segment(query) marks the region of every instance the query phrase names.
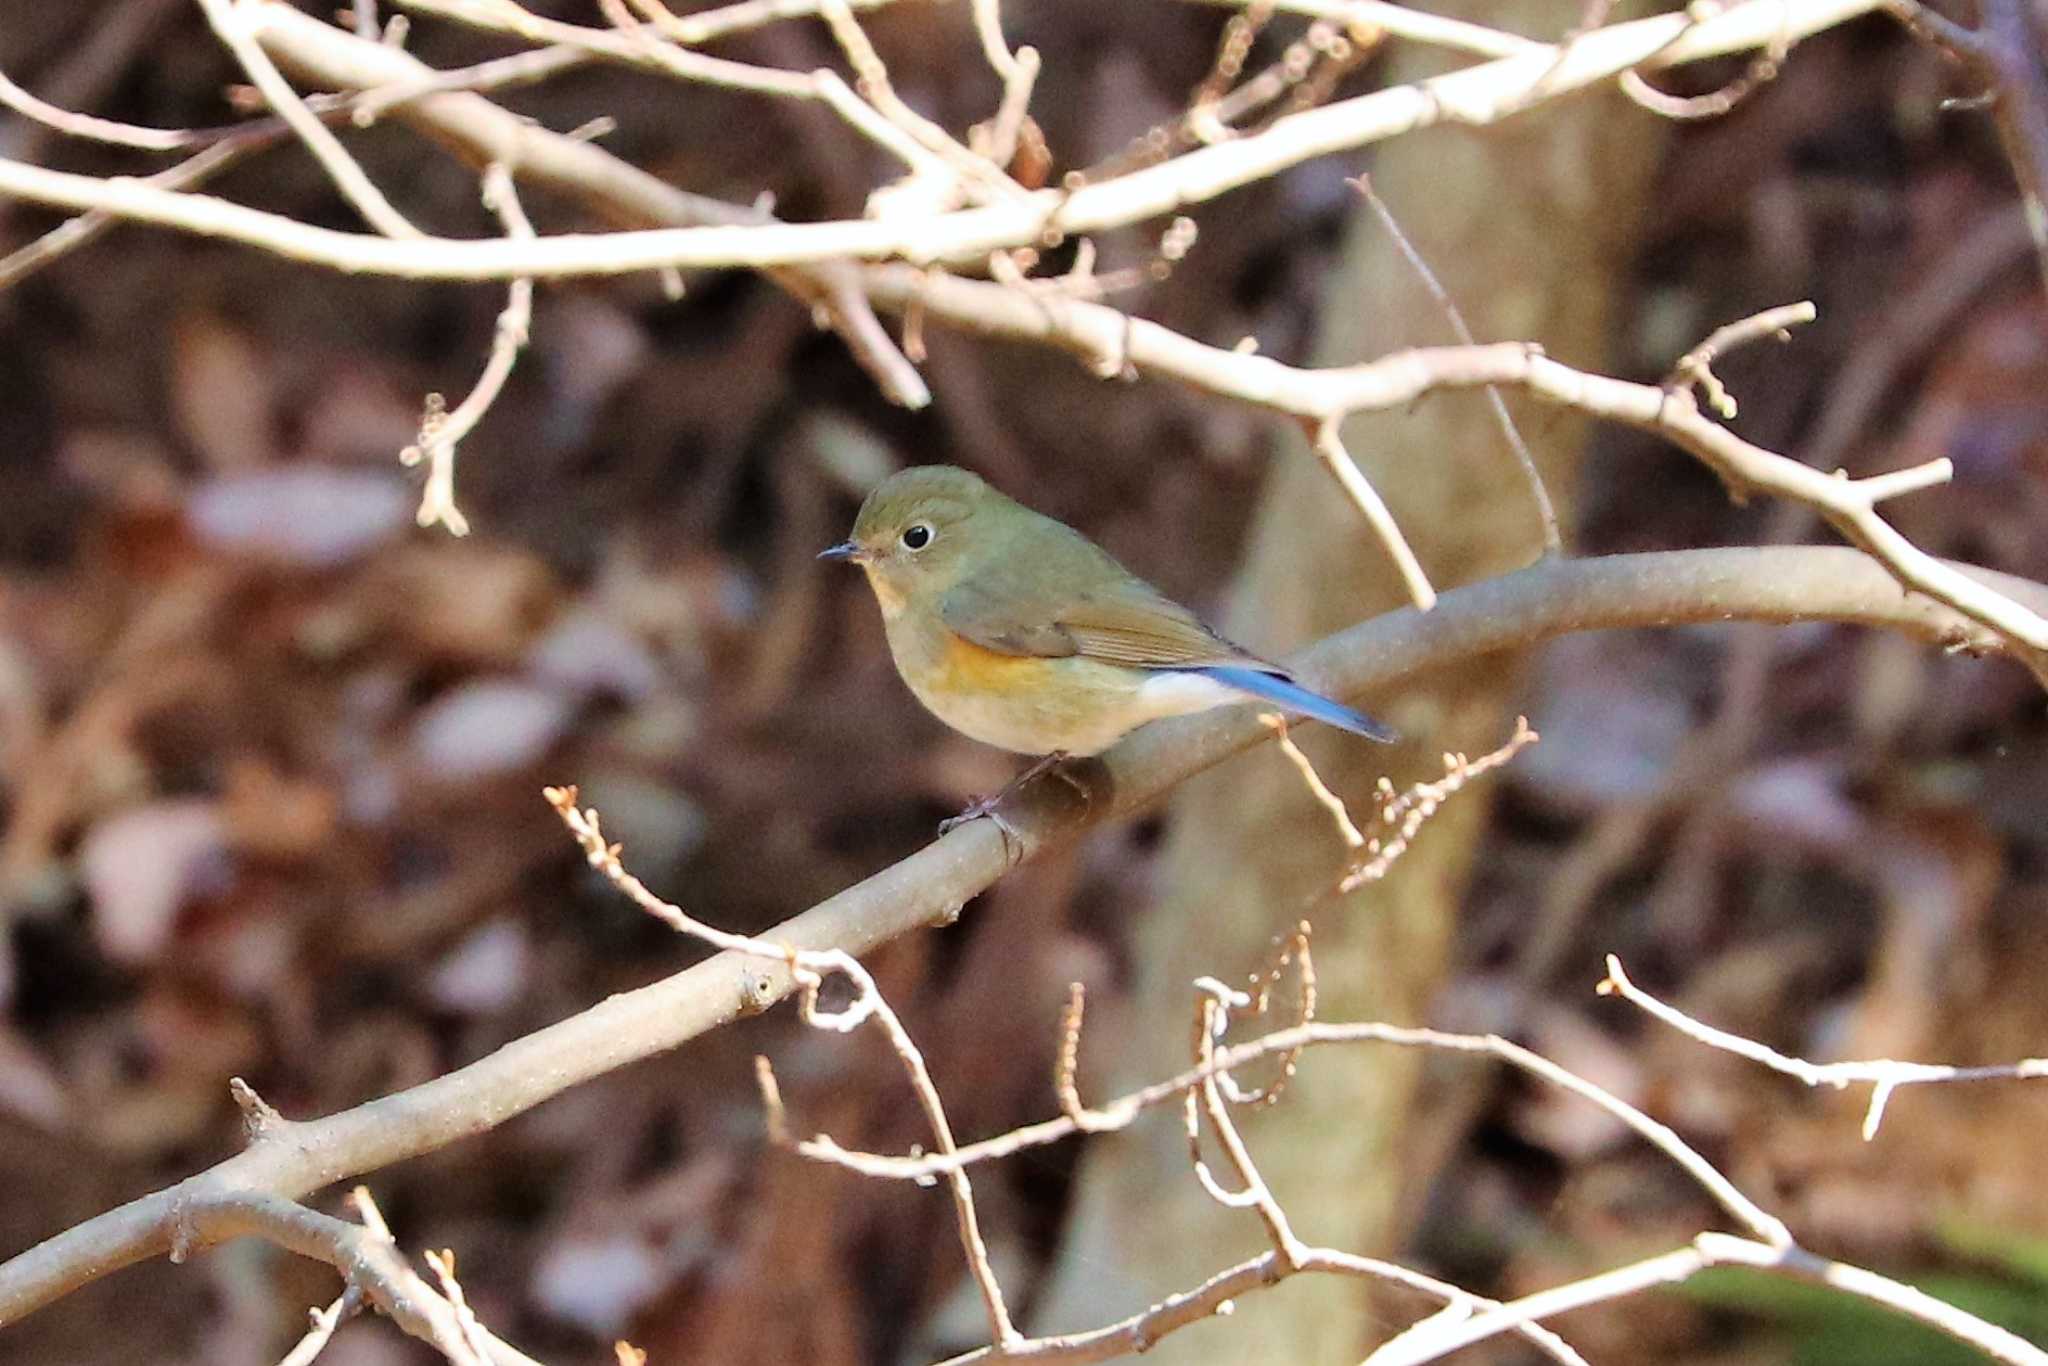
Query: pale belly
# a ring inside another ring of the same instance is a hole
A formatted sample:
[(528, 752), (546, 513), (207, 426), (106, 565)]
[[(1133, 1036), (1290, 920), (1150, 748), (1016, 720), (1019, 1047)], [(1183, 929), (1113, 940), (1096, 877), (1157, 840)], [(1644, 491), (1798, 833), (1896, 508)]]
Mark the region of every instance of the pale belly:
[(1028, 673), (995, 683), (985, 677), (997, 670), (973, 671), (984, 677), (962, 677), (964, 670), (903, 670), (906, 681), (926, 708), (955, 729), (979, 741), (1023, 754), (1041, 755), (1057, 751), (1076, 756), (1095, 755), (1147, 721), (1196, 712), (1244, 699), (1235, 691), (1199, 675), (1166, 672), (1146, 673), (1083, 658), (1018, 661)]

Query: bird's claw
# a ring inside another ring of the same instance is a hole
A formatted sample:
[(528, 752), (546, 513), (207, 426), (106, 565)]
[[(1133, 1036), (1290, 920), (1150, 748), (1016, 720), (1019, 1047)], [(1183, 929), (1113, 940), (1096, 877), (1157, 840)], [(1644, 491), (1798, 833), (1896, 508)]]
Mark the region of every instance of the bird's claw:
[(1000, 812), (999, 807), (1004, 800), (1048, 772), (1054, 773), (1082, 794), (1085, 799), (1093, 801), (1085, 785), (1061, 766), (1069, 756), (1063, 751), (1054, 751), (1039, 758), (994, 795), (975, 798), (957, 815), (942, 822), (938, 828), (941, 836), (970, 821), (986, 817), (995, 824), (1003, 839), (1007, 861), (1012, 864), (1021, 861), (1025, 846), (1021, 834)]
[(1007, 862), (1014, 863), (1021, 859), (1023, 848), (1022, 836), (998, 808), (1010, 789), (1006, 788), (1003, 792), (974, 799), (958, 814), (939, 822), (938, 833), (941, 837), (974, 820), (986, 818), (994, 824), (1002, 838)]

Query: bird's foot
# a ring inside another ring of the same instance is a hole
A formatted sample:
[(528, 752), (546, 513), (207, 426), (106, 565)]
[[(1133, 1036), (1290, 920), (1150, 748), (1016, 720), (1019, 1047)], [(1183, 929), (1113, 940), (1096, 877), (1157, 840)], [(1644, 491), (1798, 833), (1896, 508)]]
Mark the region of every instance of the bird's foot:
[(1040, 758), (993, 795), (975, 798), (958, 814), (941, 822), (937, 831), (942, 837), (964, 824), (985, 817), (995, 825), (1003, 839), (1006, 855), (1013, 862), (1022, 855), (1024, 844), (1021, 834), (1000, 811), (1000, 806), (1013, 794), (1036, 778), (1050, 771), (1058, 773), (1086, 796), (1086, 789), (1073, 777), (1056, 767), (1069, 756), (1057, 751)]
[(994, 824), (1002, 840), (1006, 867), (1021, 862), (1024, 847), (1021, 835), (999, 809), (1002, 800), (1010, 789), (1006, 788), (995, 795), (976, 798), (958, 814), (939, 822), (938, 833), (942, 838), (964, 824), (985, 818)]
[(963, 825), (978, 819), (987, 818), (993, 821), (1009, 836), (1015, 836), (1015, 830), (1001, 814), (998, 808), (1008, 792), (1007, 788), (993, 795), (975, 798), (957, 814), (941, 821), (937, 832), (942, 836)]

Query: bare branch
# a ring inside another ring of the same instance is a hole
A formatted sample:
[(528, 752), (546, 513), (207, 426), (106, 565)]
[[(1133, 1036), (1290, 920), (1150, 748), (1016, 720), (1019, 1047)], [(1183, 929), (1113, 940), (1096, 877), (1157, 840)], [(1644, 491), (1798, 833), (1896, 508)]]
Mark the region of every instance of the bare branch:
[[(1434, 301), (1443, 312), (1457, 339), (1466, 346), (1478, 344), (1475, 337), (1455, 302), (1371, 184), (1370, 176), (1360, 176), (1352, 181)], [(1514, 422), (1496, 385), (1483, 388), (1489, 405), (1524, 476), (1537, 509), (1545, 554), (1561, 554), (1563, 545), (1555, 507), (1531, 453)]]
[[(365, 1222), (357, 1226), (317, 1212), (276, 1194), (223, 1188), (172, 1207), (166, 1214), (181, 1248), (190, 1250), (245, 1236), (257, 1236), (287, 1250), (334, 1267), (348, 1281), (349, 1289), (322, 1318), (345, 1315), (354, 1295), (371, 1304), (410, 1335), (430, 1344), (450, 1360), (468, 1366), (535, 1366), (532, 1360), (479, 1325), (465, 1329), (462, 1312), (410, 1268), (365, 1190), (358, 1189), (350, 1199)], [(310, 1360), (299, 1354), (320, 1334), (318, 1322), (289, 1359)]]
[(855, 74), (858, 92), (892, 125), (899, 129), (944, 166), (947, 179), (965, 190), (978, 191), (974, 199), (1012, 197), (1023, 191), (1001, 168), (958, 142), (941, 127), (915, 111), (897, 95), (884, 64), (845, 0), (821, 0), (820, 11)]
[[(1548, 49), (1548, 45), (1500, 30), (1381, 0), (1271, 0), (1274, 10), (1376, 29), (1404, 39), (1492, 58), (1505, 58)], [(1242, 7), (1248, 0), (1205, 0), (1209, 3)]]
[(1510, 762), (1522, 749), (1541, 738), (1529, 727), (1526, 717), (1517, 716), (1514, 730), (1509, 739), (1494, 750), (1473, 760), (1458, 752), (1442, 755), (1446, 776), (1438, 781), (1419, 783), (1397, 794), (1389, 780), (1382, 778), (1376, 793), (1380, 808), (1380, 823), (1392, 831), (1388, 836), (1367, 838), (1360, 851), (1365, 857), (1346, 873), (1335, 890), (1338, 895), (1347, 894), (1366, 884), (1383, 879), (1413, 841), (1420, 829), (1445, 802), (1474, 778)]
[(198, 0), (216, 34), (231, 51), (272, 109), (288, 124), (363, 218), (388, 238), (421, 242), (425, 236), (394, 208), (335, 137), (292, 88), (251, 34), (246, 17), (252, 8), (250, 0)]
[[(947, 213), (872, 220), (628, 231), (596, 237), (567, 235), (530, 242), (395, 241), (327, 230), (204, 197), (0, 161), (0, 192), (79, 211), (100, 209), (205, 235), (217, 235), (330, 268), (411, 278), (476, 279), (631, 273), (665, 267), (770, 266), (813, 263), (837, 257), (975, 262), (995, 251), (1165, 216), (1321, 155), (1356, 148), (1447, 120), (1485, 125), (1516, 111), (1515, 99), (1552, 66), (1548, 48), (1286, 116), (1258, 134), (1197, 149), (1158, 166), (1070, 192), (1046, 190)], [(1577, 41), (1556, 66), (1554, 94), (1608, 79), (1654, 54), (1670, 63), (1759, 46), (1777, 31), (1752, 3), (1697, 24), (1675, 14), (1614, 25)], [(638, 44), (617, 33), (542, 22), (529, 37), (597, 46), (604, 55), (641, 63), (647, 51), (695, 57), (674, 46)], [(1795, 35), (1833, 25), (1883, 3), (1879, 0), (1805, 0), (1791, 22)], [(309, 21), (273, 0), (236, 0), (257, 10), (267, 28)], [(473, 0), (408, 0), (410, 6), (474, 20)], [(809, 77), (778, 72), (774, 93), (823, 98)], [(337, 42), (349, 36), (324, 25)]]
[(326, 1346), (340, 1322), (356, 1313), (361, 1301), (360, 1291), (352, 1285), (326, 1307), (309, 1310), (311, 1324), (306, 1334), (280, 1362), (280, 1366), (308, 1366)]
[(1709, 465), (1735, 490), (1769, 492), (1813, 507), (1850, 541), (1885, 563), (1901, 583), (1954, 607), (2015, 642), (2038, 677), (2048, 670), (2048, 619), (1958, 575), (1913, 545), (1875, 512), (1878, 501), (1943, 478), (1946, 461), (1929, 462), (1921, 475), (1855, 481), (1819, 471), (1748, 442), (1704, 416), (1689, 394), (1590, 374), (1562, 365), (1524, 343), (1414, 349), (1345, 368), (1299, 369), (1254, 355), (1212, 347), (1098, 304), (1024, 297), (981, 283), (884, 267), (870, 272), (870, 295), (885, 307), (902, 307), (914, 296), (926, 311), (991, 333), (1052, 341), (1090, 358), (1114, 354), (1125, 364), (1277, 412), (1328, 419), (1350, 412), (1406, 406), (1435, 389), (1511, 384), (1545, 400), (1661, 434)]
[(1964, 1067), (1907, 1062), (1884, 1059), (1817, 1064), (1781, 1053), (1765, 1045), (1702, 1023), (1639, 988), (1624, 973), (1619, 958), (1610, 954), (1606, 958), (1607, 975), (1596, 987), (1601, 994), (1616, 994), (1691, 1038), (1712, 1047), (1754, 1061), (1813, 1087), (1842, 1089), (1859, 1083), (1873, 1087), (1861, 1132), (1866, 1140), (1876, 1137), (1888, 1101), (1897, 1088), (1908, 1085), (1968, 1081), (2048, 1078), (2048, 1058), (2029, 1058), (2010, 1064)]
[[(472, 1137), (583, 1081), (667, 1049), (779, 999), (795, 985), (786, 967), (750, 953), (722, 953), (666, 980), (618, 995), (430, 1082), (322, 1119), (294, 1122), (207, 1171), (83, 1222), (0, 1264), (0, 1326), (16, 1320), (80, 1285), (171, 1247), (175, 1214), (220, 1193), (260, 1191), (291, 1200), (353, 1175)], [(2003, 642), (1929, 600), (1903, 595), (1881, 568), (1851, 550), (1801, 547), (1696, 551), (1543, 563), (1445, 594), (1431, 613), (1398, 612), (1363, 623), (1292, 659), (1291, 664), (1342, 696), (1424, 671), (1522, 646), (1568, 631), (1748, 618), (1767, 621), (1837, 620), (1889, 627), (1947, 644), (1999, 650)], [(1014, 849), (985, 822), (973, 822), (773, 930), (775, 946), (859, 953), (921, 925), (947, 922), (1014, 862), (1151, 804), (1176, 784), (1270, 734), (1249, 709), (1235, 708), (1142, 728), (1103, 756), (1110, 796), (1089, 806), (1026, 795), (1008, 814), (1019, 845)], [(1973, 569), (1990, 589), (2048, 609), (2048, 587)], [(1218, 1059), (1248, 1062), (1225, 1048)]]
[[(570, 49), (552, 47), (462, 68), (436, 72), (420, 66), (427, 75), (399, 84), (378, 87), (347, 96), (313, 95), (305, 104), (321, 119), (347, 117), (364, 126), (395, 108), (436, 92), (468, 91), (474, 93), (538, 81), (588, 61), (586, 54)], [(149, 177), (146, 183), (172, 190), (196, 187), (253, 152), (268, 148), (289, 135), (291, 129), (279, 118), (216, 129), (189, 130), (193, 144), (210, 144), (186, 161)], [(120, 219), (95, 210), (74, 218), (0, 259), (0, 292), (95, 239)]]
[(1945, 47), (1988, 92), (1987, 100), (2018, 185), (2044, 283), (2048, 283), (2048, 70), (2044, 70), (2044, 55), (2048, 55), (2048, 28), (2036, 7), (2023, 0), (1985, 0), (1975, 7), (1978, 23), (1973, 29), (1957, 23), (1916, 0), (1890, 0), (1888, 8), (1924, 39)]
[(1437, 595), (1427, 575), (1381, 497), (1345, 448), (1340, 434), (1341, 418), (1329, 417), (1310, 427), (1313, 450), (1386, 548), (1414, 605), (1425, 612), (1435, 605)]
[[(1255, 403), (1316, 419), (1319, 452), (1386, 539), (1417, 602), (1427, 602), (1432, 589), (1380, 502), (1335, 441), (1331, 420), (1346, 412), (1410, 401), (1431, 387), (1517, 383), (1545, 398), (1663, 432), (1712, 465), (1729, 483), (1788, 495), (1816, 507), (1853, 541), (1890, 565), (1902, 583), (1943, 600), (2023, 645), (2036, 672), (2048, 675), (2048, 622), (1938, 565), (1875, 514), (1876, 499), (1899, 491), (1897, 479), (1868, 487), (1830, 478), (1751, 445), (1707, 421), (1685, 397), (1581, 374), (1518, 347), (1481, 347), (1407, 354), (1341, 370), (1297, 372), (1261, 358), (1209, 348), (1093, 304), (1030, 298), (1005, 312), (983, 285), (916, 274), (896, 301), (936, 312), (964, 288), (957, 315), (987, 324), (992, 317), (1013, 335), (1038, 335), (1124, 357)], [(316, 240), (345, 242), (358, 265), (381, 252), (435, 248), (435, 243), (399, 243), (323, 231), (228, 204), (123, 181), (105, 182), (0, 161), (0, 188), (33, 188), (73, 207), (92, 208), (113, 201), (126, 212), (148, 204), (195, 229), (228, 231), (257, 224), (285, 249)], [(779, 254), (761, 245), (823, 229), (892, 234), (890, 222), (840, 225), (717, 227), (519, 242), (447, 243), (471, 262), (466, 277), (491, 253), (520, 248), (564, 254), (569, 264), (604, 270), (692, 263), (678, 258), (622, 260), (616, 248), (628, 239), (705, 242), (705, 233), (754, 244), (743, 256), (766, 262)], [(1001, 216), (1011, 211), (1007, 203), (938, 216), (934, 223)], [(279, 33), (311, 22), (273, 4), (262, 9)], [(1106, 186), (1084, 188), (1066, 201), (1062, 216), (1087, 195), (1125, 187), (1151, 173), (1141, 173)], [(870, 295), (885, 301), (893, 286), (881, 271), (863, 281)], [(1180, 157), (1170, 167), (1259, 141), (1270, 134)], [(841, 330), (880, 349), (887, 339), (862, 324)], [(1684, 31), (1671, 50), (1679, 51), (1719, 20)], [(891, 346), (880, 354), (884, 373), (902, 358)], [(316, 24), (332, 43), (358, 41)], [(1115, 328), (1113, 344), (1100, 334)]]
[[(468, 534), (468, 521), (456, 505), (454, 490), (454, 460), (458, 443), (470, 433), (495, 401), (511, 373), (518, 354), (528, 340), (532, 313), (533, 281), (523, 278), (512, 281), (507, 305), (498, 318), (492, 347), (483, 371), (470, 394), (453, 411), (443, 411), (440, 394), (428, 395), (426, 416), (417, 443), (400, 452), (401, 463), (411, 467), (426, 462), (429, 471), (416, 517), (422, 528), (441, 523), (457, 538)], [(483, 173), (482, 188), (485, 206), (500, 218), (509, 236), (531, 239), (534, 231), (520, 204), (510, 170), (502, 163), (494, 163)]]
[[(697, 46), (728, 36), (792, 18), (815, 17), (821, 12), (818, 0), (746, 0), (716, 8), (678, 16), (669, 11), (657, 0), (632, 0), (646, 19), (659, 25), (667, 37), (685, 46)], [(856, 12), (879, 9), (895, 2), (891, 0), (846, 0)]]
[[(988, 1363), (1027, 1362), (1039, 1366), (1079, 1366), (1141, 1353), (1171, 1332), (1225, 1311), (1232, 1302), (1291, 1275), (1277, 1252), (1268, 1252), (1218, 1273), (1196, 1288), (1170, 1297), (1115, 1324), (1085, 1332), (1028, 1339), (1011, 1347), (991, 1346), (950, 1358), (943, 1366), (984, 1366)], [(1394, 1263), (1323, 1248), (1304, 1249), (1298, 1273), (1325, 1273), (1381, 1280), (1413, 1289), (1447, 1304), (1485, 1309), (1497, 1303)], [(1582, 1357), (1545, 1328), (1533, 1324), (1527, 1336), (1554, 1360), (1569, 1366), (1586, 1366)]]
[[(670, 43), (642, 43), (625, 34), (549, 19), (529, 12), (509, 0), (397, 0), (405, 9), (544, 44), (574, 47), (603, 58), (651, 69), (689, 82), (801, 99), (816, 97), (807, 74), (777, 70), (694, 52)], [(273, 0), (239, 0), (243, 3), (268, 4)]]
[(1762, 51), (1754, 55), (1742, 73), (1717, 90), (1695, 97), (1672, 96), (1655, 88), (1640, 71), (1633, 70), (1623, 73), (1618, 83), (1623, 93), (1640, 106), (1662, 117), (1680, 121), (1697, 121), (1725, 115), (1759, 88), (1776, 78), (1794, 43), (1789, 35), (1782, 31)]
[[(1621, 1121), (1679, 1165), (1736, 1220), (1770, 1245), (1790, 1244), (1793, 1238), (1784, 1223), (1758, 1206), (1670, 1128), (1608, 1092), (1511, 1041), (1492, 1035), (1467, 1035), (1369, 1022), (1365, 1023), (1312, 1023), (1275, 1031), (1250, 1042), (1219, 1048), (1209, 1060), (1176, 1076), (1132, 1092), (1094, 1111), (1098, 1127), (1126, 1127), (1146, 1110), (1180, 1098), (1212, 1076), (1262, 1058), (1316, 1045), (1366, 1043), (1489, 1055), (1582, 1097)], [(1080, 1127), (1064, 1116), (1020, 1128), (946, 1153), (907, 1157), (852, 1151), (821, 1137), (804, 1146), (806, 1154), (864, 1175), (891, 1180), (924, 1181), (975, 1164), (1065, 1139)]]
[(1744, 1265), (1843, 1290), (1906, 1315), (2013, 1366), (2048, 1366), (2048, 1354), (2015, 1335), (1912, 1287), (1875, 1273), (1817, 1256), (1794, 1245), (1779, 1245), (1710, 1232), (1699, 1235), (1692, 1245), (1618, 1269), (1519, 1299), (1459, 1321), (1419, 1324), (1387, 1342), (1366, 1358), (1366, 1366), (1418, 1366), (1510, 1329), (1593, 1304), (1615, 1300), (1654, 1286), (1676, 1283), (1715, 1265)]
[(146, 151), (172, 151), (191, 146), (207, 137), (209, 133), (198, 130), (148, 128), (73, 112), (39, 99), (0, 71), (0, 104), (63, 135)]
[[(714, 929), (656, 895), (622, 865), (620, 846), (604, 839), (597, 811), (578, 807), (575, 788), (547, 788), (546, 796), (583, 850), (590, 865), (637, 906), (670, 927), (726, 951), (783, 963), (801, 994), (802, 1015), (807, 1024), (845, 1033), (872, 1019), (884, 1030), (926, 1115), (940, 1153), (957, 1150), (945, 1109), (919, 1049), (867, 970), (844, 950), (802, 950)], [(945, 1175), (954, 1200), (960, 1238), (997, 1343), (1019, 1341), (981, 1234), (972, 1189), (963, 1167)], [(761, 1058), (756, 1068), (769, 1114), (771, 1135), (786, 1136), (784, 1112), (771, 1067)], [(820, 1010), (819, 993), (825, 975), (845, 976), (854, 986), (854, 999), (832, 1013)], [(788, 1145), (802, 1153), (808, 1145), (796, 1141)]]
[(1642, 1290), (1683, 1281), (1712, 1263), (1696, 1247), (1687, 1247), (1602, 1274), (1527, 1296), (1461, 1319), (1438, 1318), (1422, 1321), (1387, 1341), (1367, 1356), (1362, 1366), (1418, 1366), (1508, 1330), (1592, 1304), (1623, 1298)]
[[(772, 222), (765, 212), (682, 191), (597, 147), (539, 127), (477, 96), (429, 91), (408, 97), (397, 116), (479, 163), (506, 162), (523, 182), (565, 192), (608, 221), (633, 225), (748, 224)], [(383, 92), (420, 92), (444, 75), (388, 45), (360, 40), (282, 5), (268, 5), (257, 36), (282, 63), (318, 84), (365, 91), (368, 100)], [(930, 403), (930, 391), (875, 317), (850, 264), (835, 262), (771, 272), (769, 276), (812, 312), (820, 311), (888, 398), (916, 409)], [(474, 77), (517, 78), (523, 71), (489, 64), (467, 69)]]
[(986, 59), (994, 71), (1008, 83), (1013, 83), (1020, 78), (1022, 53), (1011, 53), (1002, 30), (999, 0), (971, 0), (973, 22)]
[(1770, 309), (1715, 329), (1705, 340), (1678, 359), (1664, 384), (1668, 391), (1696, 385), (1706, 393), (1709, 407), (1725, 420), (1737, 416), (1737, 404), (1711, 369), (1712, 363), (1725, 353), (1766, 337), (1789, 343), (1791, 327), (1813, 322), (1818, 313), (1810, 301)]
[(1260, 721), (1274, 732), (1275, 740), (1283, 755), (1293, 764), (1314, 800), (1329, 813), (1341, 839), (1349, 850), (1358, 850), (1366, 844), (1366, 838), (1354, 823), (1344, 802), (1323, 780), (1307, 756), (1291, 739), (1285, 717), (1276, 711), (1260, 714)]

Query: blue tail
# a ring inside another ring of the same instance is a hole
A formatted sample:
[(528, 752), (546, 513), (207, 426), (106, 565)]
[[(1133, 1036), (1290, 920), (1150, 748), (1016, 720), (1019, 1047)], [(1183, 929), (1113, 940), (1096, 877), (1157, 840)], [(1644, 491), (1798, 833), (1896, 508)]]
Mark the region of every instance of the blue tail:
[(1189, 670), (1252, 696), (1273, 702), (1308, 717), (1376, 741), (1392, 743), (1400, 738), (1392, 729), (1364, 714), (1311, 691), (1286, 676), (1245, 667), (1220, 666)]

